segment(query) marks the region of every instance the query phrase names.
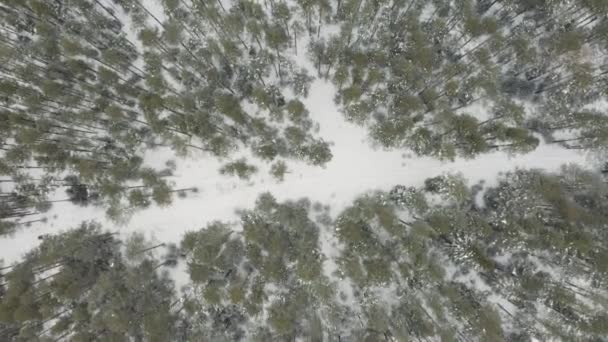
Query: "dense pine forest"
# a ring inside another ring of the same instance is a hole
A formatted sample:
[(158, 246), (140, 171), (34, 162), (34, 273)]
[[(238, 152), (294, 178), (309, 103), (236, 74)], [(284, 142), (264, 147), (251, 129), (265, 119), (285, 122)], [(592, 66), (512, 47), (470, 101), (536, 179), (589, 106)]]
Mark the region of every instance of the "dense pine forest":
[[(13, 255), (0, 248), (0, 341), (607, 341), (608, 323), (608, 0), (0, 0), (0, 240), (20, 242), (20, 236), (36, 236)], [(381, 178), (395, 171), (377, 169), (376, 185), (335, 207), (308, 197), (317, 188), (334, 184), (309, 182), (298, 195), (257, 191), (254, 204), (235, 197), (232, 220), (202, 206), (195, 211), (208, 222), (202, 227), (177, 220), (161, 230), (174, 232), (172, 241), (157, 240), (150, 227), (132, 227), (132, 216), (177, 207), (189, 200), (214, 201), (212, 192), (195, 181), (198, 174), (217, 186), (268, 189), (272, 182), (287, 190), (296, 177), (314, 179), (350, 148), (347, 169), (331, 182), (356, 182), (357, 166), (373, 163), (354, 145), (339, 149), (334, 142), (348, 124), (363, 130), (365, 143), (379, 153), (397, 152), (410, 169), (432, 160), (451, 172), (427, 169), (422, 183), (400, 168), (398, 181), (387, 188)], [(544, 148), (584, 157), (585, 163), (573, 163), (564, 156), (559, 169), (518, 167), (476, 177), (461, 162), (480, 160), (492, 156), (515, 161)], [(103, 224), (81, 214), (79, 224), (61, 222), (66, 210), (78, 213), (103, 212)], [(331, 103), (320, 103), (316, 87), (333, 90)], [(332, 114), (338, 125), (329, 134), (324, 124)], [(197, 159), (195, 171), (182, 166)]]

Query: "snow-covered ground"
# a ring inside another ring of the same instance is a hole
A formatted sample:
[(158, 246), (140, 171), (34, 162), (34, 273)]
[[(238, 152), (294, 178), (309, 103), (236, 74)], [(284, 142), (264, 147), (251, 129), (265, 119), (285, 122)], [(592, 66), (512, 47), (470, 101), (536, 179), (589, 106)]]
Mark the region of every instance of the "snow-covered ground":
[[(0, 260), (4, 259), (5, 265), (17, 261), (21, 256), (39, 243), (38, 236), (42, 234), (55, 233), (75, 227), (85, 220), (94, 220), (103, 224), (105, 229), (120, 231), (125, 236), (135, 231), (145, 232), (149, 236), (158, 241), (179, 243), (184, 232), (199, 229), (214, 220), (238, 220), (236, 209), (252, 207), (259, 193), (270, 192), (279, 200), (298, 199), (304, 197), (329, 205), (333, 216), (337, 214), (358, 196), (366, 192), (376, 190), (388, 190), (396, 185), (420, 186), (426, 178), (448, 172), (461, 172), (471, 185), (485, 179), (487, 185), (492, 185), (500, 173), (520, 167), (556, 170), (563, 164), (570, 163), (586, 164), (587, 160), (580, 150), (567, 150), (557, 145), (541, 145), (534, 151), (526, 155), (510, 156), (500, 152), (480, 155), (470, 160), (458, 159), (453, 162), (444, 162), (431, 158), (410, 156), (400, 151), (387, 151), (371, 147), (366, 129), (346, 122), (333, 101), (336, 91), (332, 84), (322, 80), (316, 80), (312, 84), (308, 98), (303, 101), (307, 107), (313, 120), (320, 125), (319, 136), (332, 143), (333, 159), (324, 167), (316, 167), (295, 161), (288, 161), (289, 171), (283, 182), (278, 182), (269, 175), (270, 164), (254, 160), (259, 171), (248, 181), (222, 175), (217, 171), (228, 160), (219, 160), (206, 154), (193, 152), (187, 157), (179, 158), (169, 149), (150, 150), (145, 157), (145, 164), (162, 169), (168, 160), (175, 160), (177, 166), (175, 174), (171, 180), (177, 188), (197, 187), (200, 191), (183, 199), (176, 198), (171, 206), (163, 208), (154, 206), (135, 213), (127, 224), (119, 226), (107, 219), (102, 208), (94, 207), (77, 207), (68, 202), (55, 203), (52, 209), (45, 215), (50, 220), (46, 223), (35, 223), (18, 231), (14, 236), (0, 238)], [(312, 75), (316, 74), (315, 69), (304, 52), (309, 38), (304, 35), (298, 43), (298, 54), (290, 56), (298, 66), (307, 68)], [(125, 24), (127, 35), (130, 40), (139, 44), (128, 17), (116, 6), (111, 6)], [(142, 4), (161, 20), (165, 18), (159, 2), (154, 0), (143, 0)], [(479, 117), (486, 116), (480, 103), (466, 109)], [(336, 25), (324, 25), (323, 37), (339, 30)], [(151, 18), (149, 24), (159, 27)], [(232, 157), (250, 156), (242, 153)]]
[(160, 241), (178, 243), (185, 231), (199, 229), (214, 220), (237, 220), (236, 209), (252, 207), (257, 196), (263, 192), (270, 192), (279, 200), (296, 199), (304, 197), (330, 205), (332, 215), (336, 215), (357, 196), (371, 190), (388, 190), (398, 184), (418, 186), (427, 178), (446, 172), (461, 172), (472, 184), (485, 179), (487, 184), (492, 184), (499, 173), (520, 167), (556, 170), (563, 164), (573, 162), (586, 164), (586, 157), (577, 150), (567, 150), (555, 145), (541, 145), (533, 152), (525, 155), (509, 156), (501, 152), (481, 155), (471, 160), (459, 159), (453, 162), (444, 162), (432, 159), (404, 155), (402, 151), (387, 151), (375, 149), (369, 143), (365, 129), (345, 121), (333, 102), (335, 87), (325, 81), (317, 80), (312, 84), (309, 97), (304, 101), (313, 119), (320, 124), (319, 135), (332, 143), (333, 159), (323, 168), (310, 166), (297, 162), (288, 162), (289, 172), (282, 183), (277, 182), (268, 173), (269, 165), (258, 163), (259, 171), (248, 181), (221, 175), (218, 170), (225, 161), (201, 154), (178, 159), (170, 150), (151, 150), (146, 156), (147, 164), (161, 167), (167, 160), (174, 159), (178, 166), (172, 180), (177, 188), (197, 186), (200, 192), (183, 199), (176, 198), (171, 206), (164, 208), (152, 207), (134, 214), (130, 221), (125, 226), (117, 226), (106, 218), (102, 209), (93, 207), (77, 207), (69, 203), (56, 203), (47, 215), (49, 223), (37, 223), (19, 230), (14, 236), (0, 239), (0, 257), (7, 264), (14, 262), (40, 241), (36, 238), (41, 234), (54, 233), (74, 227), (84, 220), (94, 220), (102, 223), (106, 229), (117, 230), (126, 235), (134, 231), (141, 231)]

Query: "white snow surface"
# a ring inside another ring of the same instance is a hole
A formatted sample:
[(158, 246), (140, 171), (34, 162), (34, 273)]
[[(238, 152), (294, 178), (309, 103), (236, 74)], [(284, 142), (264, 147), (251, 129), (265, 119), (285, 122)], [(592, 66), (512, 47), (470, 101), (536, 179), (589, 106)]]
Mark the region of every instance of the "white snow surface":
[(316, 167), (295, 161), (288, 161), (289, 171), (283, 182), (277, 182), (268, 174), (269, 166), (258, 162), (259, 171), (248, 181), (221, 175), (218, 170), (225, 161), (203, 154), (195, 154), (179, 159), (168, 149), (150, 150), (145, 157), (146, 163), (161, 168), (167, 160), (174, 159), (178, 165), (173, 181), (177, 188), (198, 186), (200, 192), (183, 199), (176, 198), (171, 206), (163, 208), (154, 206), (135, 213), (126, 226), (118, 226), (106, 218), (103, 209), (95, 207), (77, 207), (68, 202), (56, 203), (47, 215), (49, 223), (37, 223), (21, 229), (13, 236), (0, 239), (0, 257), (7, 264), (15, 262), (26, 252), (38, 244), (38, 235), (59, 232), (76, 226), (84, 220), (94, 220), (103, 224), (105, 229), (118, 230), (125, 235), (135, 231), (144, 232), (158, 241), (179, 243), (184, 232), (198, 229), (215, 220), (238, 221), (236, 209), (252, 208), (259, 193), (270, 192), (279, 200), (297, 199), (305, 197), (331, 206), (331, 215), (335, 216), (358, 196), (371, 190), (389, 190), (397, 184), (419, 186), (427, 178), (447, 172), (461, 172), (472, 184), (486, 179), (486, 185), (493, 185), (499, 173), (518, 168), (538, 168), (552, 171), (567, 163), (586, 163), (586, 157), (579, 150), (567, 150), (556, 145), (541, 144), (536, 150), (528, 154), (513, 156), (500, 152), (481, 155), (472, 160), (458, 159), (453, 162), (443, 162), (432, 158), (409, 156), (400, 151), (388, 151), (372, 148), (365, 129), (345, 121), (333, 101), (335, 90), (334, 85), (318, 79), (312, 84), (309, 97), (304, 101), (313, 118), (320, 126), (319, 135), (332, 143), (333, 159), (324, 167)]
[[(46, 223), (36, 223), (18, 230), (15, 235), (0, 238), (0, 258), (6, 265), (16, 262), (27, 252), (39, 244), (38, 235), (53, 234), (78, 226), (83, 221), (93, 220), (101, 223), (106, 230), (119, 231), (124, 238), (136, 230), (157, 241), (179, 243), (185, 231), (199, 230), (214, 220), (238, 222), (237, 209), (251, 208), (260, 193), (270, 192), (279, 200), (296, 200), (303, 197), (331, 206), (330, 214), (334, 217), (357, 197), (367, 192), (377, 190), (390, 190), (394, 185), (421, 186), (426, 178), (445, 173), (462, 173), (471, 185), (485, 179), (485, 186), (494, 184), (499, 174), (517, 168), (538, 168), (556, 172), (561, 165), (569, 163), (587, 164), (587, 157), (579, 150), (568, 150), (556, 145), (541, 144), (535, 151), (524, 155), (511, 156), (501, 152), (480, 155), (470, 160), (441, 161), (428, 157), (418, 157), (396, 150), (390, 151), (374, 148), (368, 138), (366, 129), (346, 121), (333, 101), (336, 91), (332, 84), (323, 80), (316, 80), (312, 84), (308, 98), (303, 100), (312, 118), (320, 127), (319, 136), (332, 143), (333, 159), (323, 167), (310, 166), (298, 161), (287, 161), (289, 169), (283, 182), (278, 182), (269, 175), (270, 164), (252, 158), (249, 152), (236, 153), (232, 158), (247, 157), (249, 163), (254, 162), (259, 170), (249, 181), (221, 175), (217, 170), (228, 161), (193, 151), (188, 157), (178, 157), (169, 148), (150, 150), (145, 154), (145, 164), (159, 169), (164, 168), (167, 160), (175, 160), (177, 167), (172, 181), (176, 188), (198, 187), (199, 192), (184, 199), (175, 198), (173, 204), (163, 208), (155, 206), (136, 212), (126, 225), (118, 225), (105, 217), (104, 209), (97, 207), (77, 207), (68, 202), (55, 203), (50, 211), (44, 215), (50, 220)], [(315, 68), (307, 58), (305, 51), (309, 38), (303, 35), (298, 43), (298, 54), (290, 56), (298, 67), (306, 67), (311, 75), (316, 75)], [(141, 0), (142, 4), (161, 20), (164, 19), (162, 6), (156, 0)], [(479, 102), (461, 110), (482, 118), (488, 116)], [(128, 17), (119, 9), (116, 13), (125, 21), (129, 39), (139, 44)], [(188, 276), (180, 269), (171, 271), (179, 286), (186, 283)], [(325, 25), (320, 35), (325, 37), (339, 29), (337, 25)], [(334, 255), (332, 244), (327, 243), (322, 246), (325, 255)], [(65, 194), (58, 194), (58, 198), (65, 198)], [(150, 19), (150, 25), (157, 25)]]

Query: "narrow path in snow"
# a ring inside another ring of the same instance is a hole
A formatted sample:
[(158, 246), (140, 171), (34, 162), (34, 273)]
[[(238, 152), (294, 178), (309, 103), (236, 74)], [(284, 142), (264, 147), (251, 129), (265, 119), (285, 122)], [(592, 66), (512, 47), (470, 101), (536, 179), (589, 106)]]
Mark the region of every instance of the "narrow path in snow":
[(458, 159), (454, 162), (443, 162), (430, 158), (413, 157), (405, 158), (403, 151), (386, 151), (373, 149), (366, 138), (367, 134), (365, 129), (345, 121), (333, 102), (335, 91), (334, 85), (318, 80), (312, 84), (309, 97), (304, 101), (313, 119), (320, 124), (320, 135), (325, 139), (332, 142), (333, 159), (323, 168), (306, 165), (300, 162), (288, 162), (290, 172), (282, 183), (278, 183), (268, 174), (269, 166), (258, 163), (259, 171), (249, 182), (220, 175), (218, 171), (223, 162), (200, 154), (177, 160), (170, 150), (153, 150), (146, 157), (146, 163), (160, 166), (170, 159), (176, 159), (177, 169), (174, 180), (176, 187), (198, 187), (200, 192), (183, 199), (176, 198), (171, 206), (165, 208), (153, 207), (135, 213), (127, 225), (120, 228), (107, 220), (102, 209), (93, 207), (77, 207), (67, 203), (56, 203), (48, 214), (49, 222), (45, 224), (37, 224), (21, 229), (14, 237), (0, 239), (0, 250), (6, 263), (11, 263), (39, 242), (37, 235), (48, 233), (54, 233), (74, 227), (84, 220), (94, 220), (102, 223), (106, 229), (119, 230), (126, 234), (135, 231), (147, 232), (160, 241), (169, 242), (179, 242), (184, 231), (199, 229), (209, 222), (216, 220), (237, 220), (236, 209), (252, 207), (259, 193), (270, 192), (279, 200), (296, 199), (304, 197), (330, 205), (334, 216), (357, 196), (371, 190), (388, 190), (398, 184), (418, 186), (427, 178), (446, 172), (461, 172), (473, 184), (485, 178), (491, 185), (499, 173), (520, 167), (556, 170), (563, 164), (574, 162), (585, 164), (585, 157), (579, 151), (563, 149), (555, 145), (541, 145), (532, 153), (510, 157), (501, 152), (481, 155), (471, 160)]

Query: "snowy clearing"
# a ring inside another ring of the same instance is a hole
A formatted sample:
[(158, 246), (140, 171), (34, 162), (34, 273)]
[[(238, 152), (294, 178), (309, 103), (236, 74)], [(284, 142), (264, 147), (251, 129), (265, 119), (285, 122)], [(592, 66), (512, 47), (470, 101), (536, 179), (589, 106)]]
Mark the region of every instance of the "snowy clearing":
[(49, 223), (36, 223), (11, 237), (0, 239), (0, 249), (5, 263), (9, 264), (20, 259), (23, 253), (39, 243), (38, 236), (42, 234), (56, 233), (76, 226), (84, 220), (92, 220), (102, 223), (107, 230), (118, 230), (125, 235), (135, 231), (145, 232), (158, 241), (179, 243), (184, 232), (198, 229), (215, 220), (237, 220), (236, 209), (252, 207), (258, 195), (264, 192), (270, 192), (279, 200), (296, 199), (304, 197), (330, 206), (332, 215), (336, 214), (360, 194), (375, 190), (388, 190), (396, 185), (420, 186), (426, 178), (449, 172), (462, 173), (471, 185), (483, 180), (490, 186), (500, 173), (519, 168), (538, 168), (554, 172), (563, 164), (574, 163), (585, 164), (588, 158), (579, 150), (570, 150), (554, 145), (541, 145), (533, 152), (522, 155), (510, 156), (501, 152), (481, 155), (469, 160), (461, 159), (443, 162), (429, 157), (410, 157), (399, 151), (386, 151), (374, 148), (370, 145), (365, 128), (345, 121), (333, 102), (335, 87), (328, 82), (317, 80), (311, 86), (309, 97), (304, 101), (313, 120), (320, 125), (319, 135), (332, 143), (333, 158), (324, 168), (307, 165), (301, 162), (288, 161), (289, 172), (280, 184), (268, 174), (268, 167), (258, 162), (259, 171), (248, 181), (221, 175), (218, 171), (223, 161), (200, 154), (177, 159), (170, 149), (151, 150), (146, 156), (146, 164), (161, 167), (167, 160), (175, 159), (177, 166), (175, 176), (172, 180), (177, 188), (198, 187), (199, 193), (189, 195), (186, 199), (175, 198), (173, 204), (166, 208), (152, 207), (136, 212), (126, 226), (118, 226), (107, 219), (103, 210), (95, 207), (77, 207), (68, 202), (56, 203), (46, 215), (49, 219)]

